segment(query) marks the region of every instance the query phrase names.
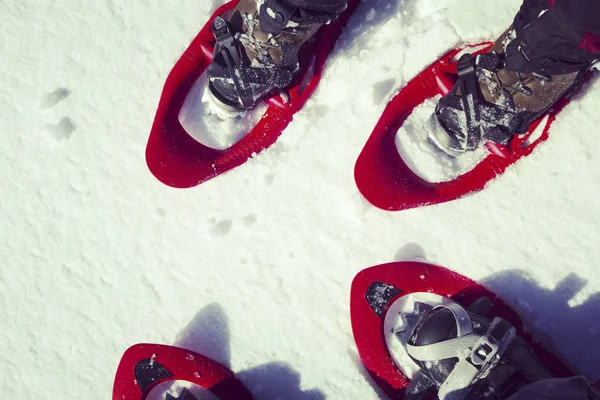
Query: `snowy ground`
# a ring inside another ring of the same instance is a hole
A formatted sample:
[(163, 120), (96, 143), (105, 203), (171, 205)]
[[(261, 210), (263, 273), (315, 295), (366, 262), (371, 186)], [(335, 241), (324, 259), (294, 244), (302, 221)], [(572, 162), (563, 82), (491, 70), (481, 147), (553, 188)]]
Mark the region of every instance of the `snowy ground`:
[(354, 163), (392, 92), (456, 43), (496, 37), (508, 26), (521, 1), (463, 0), (364, 0), (332, 57), (320, 89), (273, 147), (239, 169), (190, 190), (175, 190), (162, 185), (147, 170), (143, 153), (164, 80), (174, 63), (220, 1), (173, 0), (165, 3), (144, 0), (84, 2), (63, 0), (23, 2), (0, 0), (0, 100), (2, 140), (0, 144), (0, 219), (0, 390), (4, 398), (110, 398), (114, 373), (122, 352), (135, 342), (175, 343), (205, 353), (235, 370), (258, 399), (377, 399), (376, 393), (361, 373), (352, 336), (348, 306), (351, 279), (364, 267), (395, 260), (426, 258), (484, 282), (514, 305), (547, 343), (554, 341), (562, 355), (579, 371), (600, 379), (600, 281), (595, 264), (600, 257), (600, 171), (598, 167), (600, 80), (592, 81), (555, 124), (548, 141), (481, 193), (451, 203), (396, 213), (383, 212), (367, 204), (358, 193), (353, 178)]

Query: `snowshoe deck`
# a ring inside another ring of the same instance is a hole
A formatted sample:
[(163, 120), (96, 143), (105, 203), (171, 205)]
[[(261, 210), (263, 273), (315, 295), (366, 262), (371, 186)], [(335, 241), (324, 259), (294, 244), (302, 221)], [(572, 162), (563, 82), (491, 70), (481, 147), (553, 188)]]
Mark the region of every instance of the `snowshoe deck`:
[(211, 63), (215, 42), (211, 27), (215, 18), (235, 8), (240, 0), (233, 0), (219, 8), (209, 20), (174, 67), (166, 81), (146, 149), (146, 159), (149, 169), (159, 180), (167, 185), (178, 188), (190, 188), (217, 176), (242, 164), (257, 153), (271, 146), (277, 139), (292, 120), (295, 113), (301, 109), (315, 90), (322, 75), (326, 59), (334, 46), (349, 18), (359, 4), (359, 0), (350, 0), (347, 9), (335, 22), (325, 26), (317, 33), (316, 39), (304, 45), (299, 56), (301, 63), (300, 71), (287, 91), (286, 100), (278, 95), (267, 100), (268, 108), (261, 120), (241, 141), (224, 150), (218, 150), (202, 145), (190, 136), (182, 126), (179, 120), (180, 111), (189, 92)]
[(410, 381), (395, 364), (387, 347), (383, 330), (385, 317), (389, 307), (395, 300), (410, 293), (423, 292), (433, 293), (448, 297), (466, 308), (481, 297), (486, 297), (491, 300), (492, 308), (488, 314), (505, 319), (515, 327), (518, 333), (533, 349), (542, 362), (549, 367), (557, 377), (573, 376), (569, 369), (550, 353), (542, 348), (540, 344), (534, 344), (530, 335), (525, 333), (522, 322), (516, 313), (502, 300), (481, 285), (461, 275), (440, 266), (418, 262), (396, 262), (373, 267), (363, 270), (354, 278), (351, 288), (350, 310), (353, 333), (361, 360), (375, 383), (392, 399), (403, 399), (405, 391)]
[(183, 349), (164, 345), (148, 344), (138, 344), (129, 348), (124, 354), (117, 370), (113, 391), (113, 400), (144, 400), (157, 385), (171, 381), (186, 381), (197, 385), (207, 390), (222, 400), (252, 400), (251, 394), (235, 376), (231, 371), (215, 361), (199, 354)]
[[(550, 128), (557, 115), (570, 100), (570, 96), (563, 96), (550, 110), (531, 125), (528, 133), (513, 138), (506, 146), (488, 142), (489, 155), (468, 172), (450, 181), (435, 183), (424, 180), (413, 172), (397, 151), (394, 141), (398, 131), (417, 106), (439, 94), (444, 95), (450, 91), (457, 80), (457, 64), (459, 53), (470, 49), (477, 54), (485, 52), (491, 47), (491, 43), (482, 43), (452, 50), (422, 72), (412, 80), (390, 101), (362, 151), (355, 166), (355, 180), (360, 191), (365, 198), (378, 208), (395, 211), (447, 202), (483, 189), (487, 183), (500, 175), (512, 164), (531, 153), (537, 146), (548, 138)], [(540, 126), (541, 134), (536, 130), (542, 121), (546, 126)]]

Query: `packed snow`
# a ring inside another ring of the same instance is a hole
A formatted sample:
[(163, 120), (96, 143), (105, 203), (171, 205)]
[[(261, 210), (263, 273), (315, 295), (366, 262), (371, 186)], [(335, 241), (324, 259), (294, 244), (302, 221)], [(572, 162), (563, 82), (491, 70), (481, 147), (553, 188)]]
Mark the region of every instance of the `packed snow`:
[(435, 107), (440, 96), (436, 96), (416, 107), (395, 135), (395, 142), (397, 150), (408, 167), (420, 177), (429, 182), (442, 182), (451, 180), (470, 171), (490, 153), (485, 146), (481, 146), (475, 150), (465, 152), (455, 157), (449, 155), (442, 151), (431, 139), (434, 128), (431, 118), (435, 118)]
[(173, 0), (165, 3), (144, 0), (84, 2), (56, 0), (35, 2), (0, 1), (0, 79), (3, 140), (0, 145), (1, 232), (0, 255), (0, 384), (3, 398), (65, 399), (70, 398), (105, 399), (111, 396), (114, 373), (124, 349), (138, 341), (174, 344), (210, 356), (234, 370), (257, 399), (375, 399), (379, 396), (358, 360), (349, 319), (349, 294), (352, 278), (365, 267), (396, 260), (426, 260), (444, 265), (485, 284), (518, 310), (533, 333), (581, 374), (600, 379), (600, 280), (596, 267), (600, 254), (600, 160), (596, 154), (600, 144), (600, 81), (593, 78), (553, 125), (549, 140), (481, 192), (450, 203), (393, 213), (374, 208), (359, 195), (353, 176), (354, 163), (388, 101), (399, 88), (447, 50), (461, 43), (495, 38), (510, 24), (521, 0), (363, 0), (329, 60), (319, 89), (273, 147), (231, 172), (189, 190), (175, 190), (157, 182), (145, 165), (144, 150), (162, 88), (170, 69), (220, 1)]
[(218, 108), (218, 100), (212, 99), (208, 87), (206, 74), (203, 74), (195, 83), (187, 96), (179, 113), (179, 122), (189, 135), (203, 145), (213, 149), (222, 150), (229, 148), (240, 141), (249, 131), (253, 129), (265, 113), (267, 106), (263, 102), (251, 110), (236, 114), (225, 107)]

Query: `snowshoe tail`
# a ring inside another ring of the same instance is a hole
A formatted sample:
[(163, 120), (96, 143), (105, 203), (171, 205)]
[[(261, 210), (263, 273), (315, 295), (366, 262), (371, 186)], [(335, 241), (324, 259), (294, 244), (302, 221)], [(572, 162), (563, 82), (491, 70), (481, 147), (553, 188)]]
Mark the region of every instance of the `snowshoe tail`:
[[(199, 354), (183, 349), (170, 346), (153, 344), (138, 344), (129, 348), (124, 354), (117, 370), (113, 390), (113, 400), (145, 400), (150, 392), (159, 385), (168, 382), (183, 381), (196, 385), (207, 394), (200, 398), (214, 398), (222, 400), (252, 400), (251, 394), (230, 370), (213, 360)], [(183, 389), (178, 398), (168, 394), (167, 398), (190, 400), (200, 400), (189, 390)]]

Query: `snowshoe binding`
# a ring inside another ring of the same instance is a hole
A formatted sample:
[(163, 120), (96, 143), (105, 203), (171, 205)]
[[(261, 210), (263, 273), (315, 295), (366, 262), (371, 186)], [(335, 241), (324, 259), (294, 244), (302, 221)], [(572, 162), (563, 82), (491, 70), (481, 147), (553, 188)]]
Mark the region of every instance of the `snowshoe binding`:
[[(390, 330), (394, 333), (388, 338), (388, 346), (396, 352), (406, 352), (393, 358), (401, 360), (407, 356), (418, 370), (413, 376), (406, 390), (405, 399), (425, 399), (429, 398), (450, 399), (506, 399), (529, 383), (553, 377), (525, 342), (516, 335), (516, 329), (506, 320), (496, 317), (491, 320), (477, 312), (477, 308), (488, 308), (491, 301), (486, 297), (479, 298), (468, 310), (449, 298), (434, 294), (417, 292), (403, 297), (390, 305), (390, 309), (398, 312), (388, 312), (385, 325), (394, 325)], [(389, 343), (394, 340), (400, 341), (400, 346)], [(408, 361), (400, 364), (405, 369)]]
[[(518, 57), (511, 55), (516, 44), (509, 30), (495, 43), (474, 44), (452, 50), (441, 57), (418, 75), (397, 93), (388, 104), (357, 160), (354, 173), (357, 186), (363, 196), (374, 205), (385, 210), (395, 211), (448, 202), (482, 190), (492, 180), (500, 176), (508, 167), (529, 155), (542, 143), (549, 138), (551, 126), (561, 111), (569, 104), (578, 88), (591, 77), (594, 60), (600, 53), (587, 53), (589, 58), (571, 67), (576, 69), (562, 74), (546, 69), (535, 67), (539, 72), (521, 73), (511, 72), (509, 59), (517, 64)], [(419, 169), (420, 153), (416, 158), (398, 148), (399, 133), (413, 112), (436, 96), (442, 96), (428, 121), (423, 122), (423, 144), (419, 147), (427, 149), (425, 159), (433, 164), (437, 162), (443, 172), (430, 176)], [(506, 49), (504, 54), (492, 49)]]
[(418, 400), (433, 399), (452, 400), (473, 399), (506, 399), (532, 382), (558, 377), (572, 376), (571, 372), (552, 355), (533, 343), (530, 336), (525, 333), (520, 319), (511, 308), (482, 286), (448, 269), (420, 262), (398, 262), (368, 268), (357, 275), (352, 283), (351, 296), (351, 317), (354, 336), (361, 360), (374, 381), (390, 398)]
[(216, 10), (176, 64), (166, 81), (146, 149), (146, 161), (153, 175), (167, 185), (179, 188), (193, 187), (241, 165), (274, 143), (315, 91), (321, 79), (327, 58), (352, 14), (358, 8), (359, 0), (231, 0)]
[[(505, 145), (516, 135), (526, 133), (533, 122), (549, 110), (556, 102), (581, 84), (586, 74), (600, 57), (600, 53), (588, 51), (577, 44), (578, 37), (571, 38), (573, 43), (549, 46), (545, 39), (553, 29), (563, 29), (557, 23), (574, 24), (565, 18), (559, 6), (548, 10), (529, 10), (525, 4), (511, 27), (498, 38), (488, 53), (475, 56), (464, 54), (458, 62), (458, 80), (450, 93), (441, 99), (436, 109), (435, 128), (432, 132), (431, 138), (438, 147), (450, 155), (456, 156), (466, 151), (474, 150), (484, 143), (489, 142)], [(577, 33), (579, 29), (570, 29)]]
[(229, 20), (219, 17), (214, 20), (212, 27), (216, 40), (216, 45), (213, 61), (208, 70), (208, 75), (210, 92), (218, 102), (216, 106), (234, 113), (252, 108), (270, 94), (289, 85), (300, 67), (298, 53), (302, 45), (316, 33), (322, 25), (328, 24), (336, 19), (347, 7), (347, 0), (313, 1), (283, 0), (241, 0)]

